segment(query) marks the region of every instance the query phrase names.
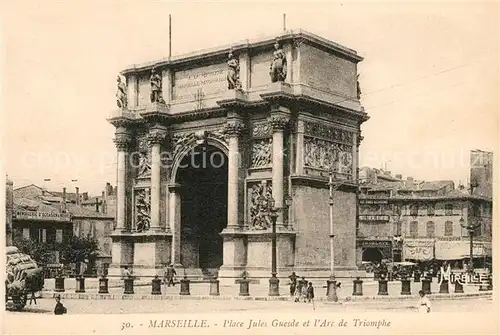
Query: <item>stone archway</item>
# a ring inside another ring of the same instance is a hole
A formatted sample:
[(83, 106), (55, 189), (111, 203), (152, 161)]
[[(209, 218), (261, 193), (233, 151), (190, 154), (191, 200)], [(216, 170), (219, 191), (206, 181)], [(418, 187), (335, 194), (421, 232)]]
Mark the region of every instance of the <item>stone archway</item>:
[(223, 147), (219, 142), (207, 140), (205, 143), (194, 145), (183, 152), (173, 170), (175, 183), (179, 185), (180, 201), (180, 261), (184, 267), (192, 269), (200, 269), (205, 272), (217, 269), (223, 264), (223, 240), (220, 234), (227, 224), (227, 185), (228, 159)]

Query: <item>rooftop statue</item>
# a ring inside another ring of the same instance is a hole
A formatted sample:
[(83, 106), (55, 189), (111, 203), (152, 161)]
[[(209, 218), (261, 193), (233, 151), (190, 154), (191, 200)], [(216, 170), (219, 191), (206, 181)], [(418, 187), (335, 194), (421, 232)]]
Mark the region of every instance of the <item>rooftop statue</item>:
[(230, 52), (228, 56), (228, 62), (227, 60), (228, 69), (227, 73), (228, 89), (230, 90), (239, 89), (241, 88), (241, 84), (239, 80), (239, 72), (240, 68), (239, 66), (239, 62), (234, 56), (232, 52)]
[(278, 41), (274, 45), (275, 50), (273, 54), (273, 59), (270, 66), (270, 70), (271, 82), (275, 83), (276, 82), (284, 82), (286, 78), (287, 70), (287, 62), (286, 55), (280, 45)]
[(117, 104), (118, 108), (123, 109), (127, 107), (127, 100), (126, 85), (122, 80), (121, 76), (117, 75), (117, 93), (116, 91)]
[(151, 88), (150, 99), (152, 103), (158, 102), (159, 103), (164, 103), (164, 101), (162, 95), (162, 77), (156, 71), (156, 67), (151, 70), (150, 82)]

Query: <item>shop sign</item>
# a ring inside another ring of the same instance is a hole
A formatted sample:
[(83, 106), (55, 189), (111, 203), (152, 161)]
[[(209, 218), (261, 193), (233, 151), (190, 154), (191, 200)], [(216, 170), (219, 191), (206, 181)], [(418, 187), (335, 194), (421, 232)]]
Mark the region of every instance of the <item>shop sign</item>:
[[(466, 258), (470, 257), (470, 242), (464, 240), (459, 241), (436, 241), (435, 254), (436, 259), (441, 260), (453, 260)], [(488, 250), (488, 246), (484, 243), (478, 242), (473, 242), (473, 257), (480, 257), (489, 256)]]
[(405, 239), (403, 246), (404, 259), (409, 260), (423, 260), (421, 261), (432, 260), (434, 257), (434, 240), (409, 240)]
[(65, 221), (70, 222), (70, 213), (43, 212), (37, 211), (25, 211), (19, 210), (14, 212), (14, 218), (21, 220), (33, 220), (56, 221)]
[(362, 221), (389, 221), (389, 216), (387, 215), (360, 215), (359, 218)]
[(388, 201), (386, 200), (360, 200), (360, 204), (375, 205), (373, 204), (380, 205), (388, 204)]
[(360, 240), (362, 241), (358, 241), (358, 246), (364, 248), (390, 248), (393, 246), (392, 245), (391, 241), (385, 241), (367, 240)]

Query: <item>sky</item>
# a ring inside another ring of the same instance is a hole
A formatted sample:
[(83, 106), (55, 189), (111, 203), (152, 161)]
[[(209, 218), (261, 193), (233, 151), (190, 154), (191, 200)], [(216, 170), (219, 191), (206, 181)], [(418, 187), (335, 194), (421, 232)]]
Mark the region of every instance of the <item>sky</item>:
[(361, 102), (371, 119), (362, 126), (364, 139), (360, 148), (360, 166), (385, 167), (393, 172), (423, 180), (445, 179), (465, 182), (468, 176), (470, 149), (479, 149), (497, 152), (499, 98), (499, 5), (495, 3), (339, 3), (242, 3), (172, 3), (164, 1), (11, 1), (2, 10), (2, 144), (3, 168), (17, 187), (33, 183), (55, 190), (78, 187), (95, 195), (100, 194), (106, 182), (116, 184), (116, 149), (113, 143), (114, 127), (105, 120), (115, 108), (116, 74), (129, 65), (168, 57), (168, 14), (172, 15), (172, 55), (178, 55), (263, 35), (278, 34), (282, 28), (282, 13), (287, 12), (287, 29), (304, 29), (356, 50), (364, 59), (358, 67), (362, 92)]

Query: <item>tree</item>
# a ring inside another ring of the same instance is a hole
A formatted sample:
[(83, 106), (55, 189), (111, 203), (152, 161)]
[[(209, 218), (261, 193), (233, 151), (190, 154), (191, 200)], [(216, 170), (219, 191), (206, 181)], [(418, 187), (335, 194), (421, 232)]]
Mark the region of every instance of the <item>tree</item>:
[(30, 256), (39, 264), (45, 264), (49, 263), (53, 256), (54, 252), (54, 245), (37, 241), (24, 239), (18, 239), (20, 240), (15, 240), (13, 244), (18, 248), (20, 252), (26, 254)]
[(60, 255), (61, 263), (66, 264), (83, 262), (86, 258), (91, 263), (93, 263), (97, 256), (97, 252), (99, 249), (98, 241), (94, 238), (88, 237), (84, 237), (72, 236), (69, 241), (58, 243), (58, 250), (60, 251)]

